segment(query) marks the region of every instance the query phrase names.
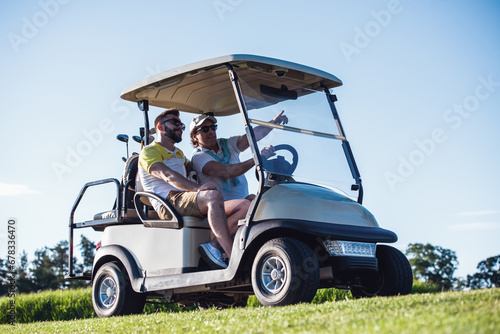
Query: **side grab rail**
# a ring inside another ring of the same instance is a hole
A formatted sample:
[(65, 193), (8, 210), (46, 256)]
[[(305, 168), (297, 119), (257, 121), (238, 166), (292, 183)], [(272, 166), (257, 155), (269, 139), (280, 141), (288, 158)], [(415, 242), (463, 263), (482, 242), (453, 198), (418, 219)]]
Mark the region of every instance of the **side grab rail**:
[[(143, 224), (147, 227), (170, 228), (175, 229), (179, 229), (183, 227), (183, 219), (179, 214), (172, 206), (172, 205), (159, 196), (153, 193), (149, 192), (137, 192), (134, 196), (134, 204), (139, 217)], [(148, 219), (148, 218), (145, 212), (146, 210), (141, 209), (148, 206), (148, 205), (141, 201), (141, 197), (145, 197), (149, 199), (153, 199), (159, 201), (170, 212), (172, 217), (168, 220), (158, 219)]]
[(113, 178), (106, 179), (90, 182), (85, 184), (81, 190), (72, 208), (69, 221), (69, 261), (68, 265), (69, 271), (68, 277), (75, 277), (74, 271), (74, 267), (73, 258), (74, 257), (73, 248), (74, 247), (73, 238), (74, 220), (75, 212), (83, 196), (88, 188), (90, 187), (104, 184), (114, 182), (117, 188), (115, 213), (118, 221), (120, 220), (121, 216), (120, 217), (121, 199), (120, 193), (121, 191), (121, 187), (120, 183), (117, 179)]

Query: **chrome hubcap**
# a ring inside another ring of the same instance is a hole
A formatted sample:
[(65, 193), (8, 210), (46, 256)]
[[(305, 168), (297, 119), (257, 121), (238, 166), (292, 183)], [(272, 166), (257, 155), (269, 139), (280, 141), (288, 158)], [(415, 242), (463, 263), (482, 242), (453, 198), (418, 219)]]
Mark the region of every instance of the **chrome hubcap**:
[(277, 294), (283, 287), (285, 283), (287, 278), (285, 265), (281, 258), (275, 256), (267, 258), (263, 264), (261, 271), (261, 279), (262, 285), (265, 291), (270, 294)]
[(114, 304), (116, 302), (117, 296), (117, 287), (116, 283), (114, 279), (108, 276), (102, 280), (101, 285), (100, 283), (99, 293), (101, 304), (106, 308), (111, 308)]

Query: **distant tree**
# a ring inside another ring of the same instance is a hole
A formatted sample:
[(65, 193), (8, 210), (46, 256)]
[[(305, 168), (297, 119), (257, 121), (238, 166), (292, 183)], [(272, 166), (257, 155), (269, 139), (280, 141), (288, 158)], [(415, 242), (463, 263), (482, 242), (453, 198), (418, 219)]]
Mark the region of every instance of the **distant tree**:
[[(68, 241), (64, 240), (57, 243), (52, 249), (46, 246), (35, 251), (35, 259), (30, 263), (28, 260), (28, 255), (24, 250), (21, 255), (16, 269), (16, 287), (18, 293), (26, 293), (44, 290), (52, 290), (64, 288), (72, 288), (85, 287), (89, 285), (89, 281), (79, 280), (66, 280), (65, 276), (68, 272), (68, 258), (69, 252)], [(73, 260), (73, 264), (76, 272), (80, 273), (85, 272), (90, 272), (92, 268), (94, 255), (96, 244), (84, 236), (82, 236), (79, 246), (84, 263), (78, 263), (76, 256)], [(9, 284), (8, 277), (11, 271), (6, 259), (0, 259), (0, 296), (4, 296), (8, 294)]]
[(31, 292), (36, 291), (35, 285), (29, 273), (29, 268), (28, 255), (24, 249), (22, 255), (21, 253), (18, 269), (18, 276), (16, 282), (17, 287), (19, 293), (27, 293)]
[(9, 287), (8, 288), (9, 283), (7, 279), (8, 273), (7, 265), (7, 261), (3, 259), (0, 259), (0, 296), (4, 296), (7, 295)]
[(480, 271), (471, 276), (469, 274), (467, 277), (467, 286), (473, 289), (489, 288), (496, 287), (500, 287), (500, 255), (490, 257), (480, 262), (476, 268)]
[(422, 280), (436, 285), (442, 290), (451, 290), (457, 282), (457, 278), (452, 277), (457, 268), (458, 262), (455, 252), (451, 250), (429, 244), (413, 243), (415, 244), (409, 244), (406, 254), (412, 267), (414, 278), (418, 280)]
[(56, 244), (56, 246), (50, 249), (51, 253), (50, 257), (51, 259), (51, 265), (56, 276), (56, 281), (58, 288), (62, 288), (68, 285), (70, 283), (64, 279), (64, 275), (68, 270), (68, 253), (69, 249), (67, 240), (63, 240)]
[(96, 248), (96, 244), (84, 236), (82, 234), (80, 244), (79, 244), (83, 261), (83, 267), (82, 271), (85, 272), (89, 272), (91, 269), (93, 264), (95, 248)]
[[(28, 269), (28, 261), (27, 254), (24, 250), (20, 257), (14, 272), (16, 291), (16, 293), (28, 293), (34, 291), (36, 291), (35, 286), (29, 274)], [(0, 258), (0, 296), (7, 296), (10, 289), (10, 285), (11, 281), (7, 278), (12, 276), (12, 268), (10, 263), (6, 260)]]
[[(94, 256), (94, 252), (97, 245), (84, 236), (81, 236), (81, 241), (79, 245), (79, 249), (81, 250), (81, 255), (84, 263), (78, 263), (75, 256), (73, 263), (76, 273), (87, 273), (91, 272)], [(76, 288), (89, 286), (90, 282), (83, 280), (71, 280), (66, 284), (70, 288)]]
[(30, 271), (32, 275), (33, 280), (36, 290), (54, 290), (60, 287), (58, 277), (54, 270), (53, 263), (50, 254), (51, 249), (46, 246), (43, 249), (35, 251), (35, 258), (32, 263), (34, 267)]

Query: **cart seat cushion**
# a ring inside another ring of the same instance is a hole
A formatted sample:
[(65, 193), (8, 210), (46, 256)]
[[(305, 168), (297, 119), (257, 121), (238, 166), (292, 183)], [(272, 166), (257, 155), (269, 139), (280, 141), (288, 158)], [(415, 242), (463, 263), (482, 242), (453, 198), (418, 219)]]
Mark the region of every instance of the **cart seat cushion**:
[[(113, 218), (117, 218), (115, 210), (108, 210), (110, 211), (101, 212), (94, 215), (94, 220), (106, 219)], [(135, 209), (128, 209), (124, 217), (122, 218), (130, 218), (139, 219), (139, 217)], [(151, 209), (148, 213), (148, 217), (151, 219), (159, 219), (159, 218), (156, 212), (152, 210)]]
[(101, 212), (94, 215), (94, 220), (108, 219), (112, 218), (116, 218), (116, 215), (115, 210), (111, 210), (109, 211)]
[[(183, 216), (183, 227), (210, 229), (208, 221), (206, 218), (193, 217), (189, 216)], [(109, 211), (101, 212), (94, 215), (94, 220), (100, 220), (105, 219), (116, 218), (115, 210), (111, 210)], [(123, 218), (135, 218), (139, 219), (136, 210), (127, 210), (127, 215)], [(151, 210), (148, 214), (148, 219), (159, 219), (159, 218), (156, 212)]]

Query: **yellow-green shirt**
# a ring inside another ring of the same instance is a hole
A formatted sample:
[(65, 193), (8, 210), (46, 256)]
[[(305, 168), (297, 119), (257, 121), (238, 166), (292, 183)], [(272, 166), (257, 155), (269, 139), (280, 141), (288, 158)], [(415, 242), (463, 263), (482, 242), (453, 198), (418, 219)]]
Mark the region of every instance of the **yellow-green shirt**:
[[(189, 161), (184, 155), (182, 151), (176, 147), (173, 152), (164, 147), (156, 141), (142, 149), (139, 159), (139, 163), (138, 170), (140, 181), (145, 191), (152, 192), (164, 198), (165, 198), (171, 190), (182, 191), (160, 178), (153, 176), (149, 172), (152, 165), (157, 162), (163, 163), (172, 170), (184, 176), (187, 175), (186, 171)], [(153, 200), (152, 203), (154, 208), (156, 209), (160, 206), (159, 202)]]

